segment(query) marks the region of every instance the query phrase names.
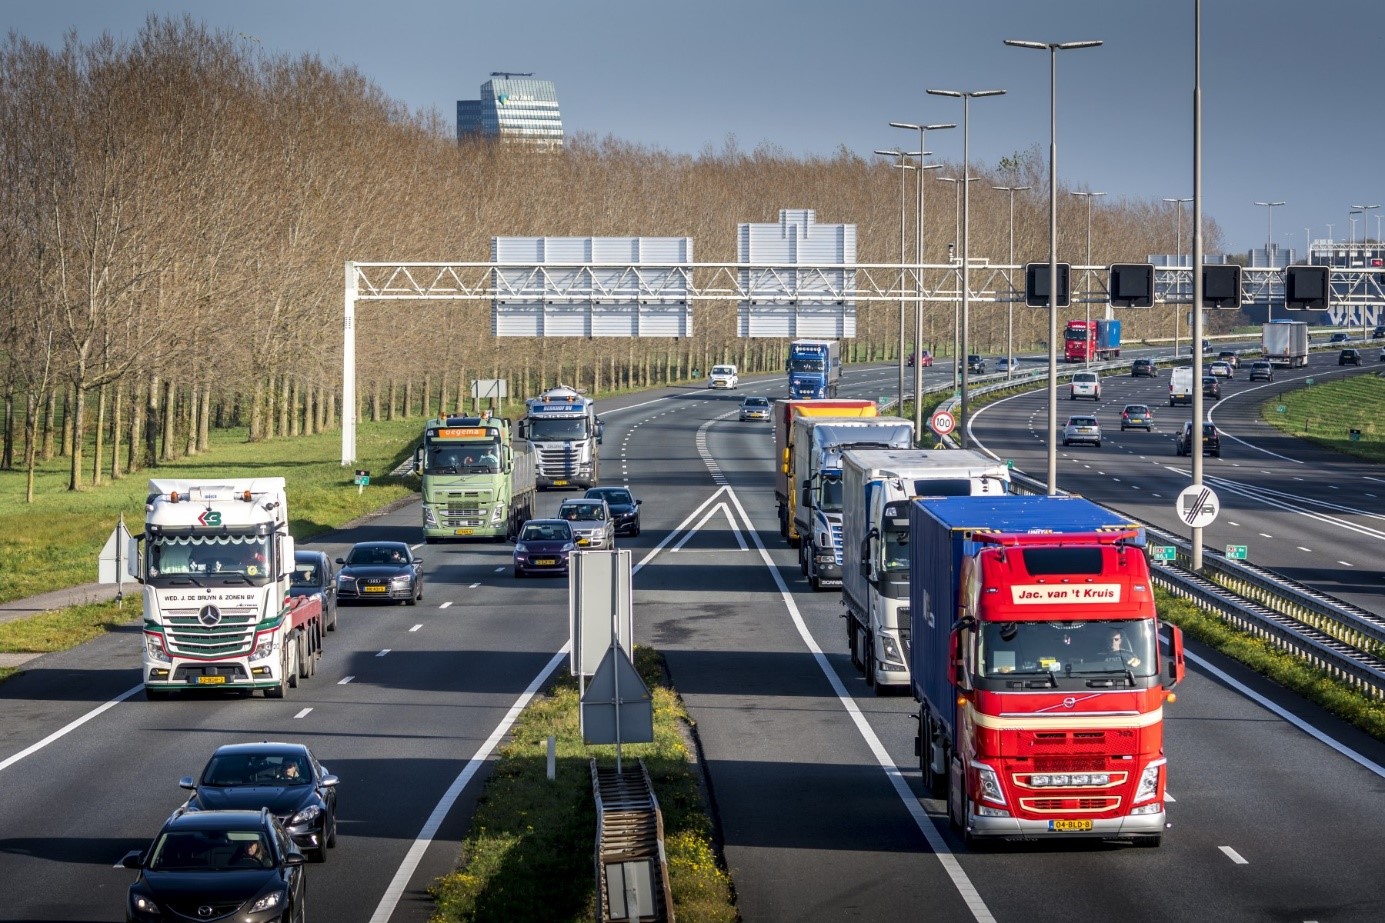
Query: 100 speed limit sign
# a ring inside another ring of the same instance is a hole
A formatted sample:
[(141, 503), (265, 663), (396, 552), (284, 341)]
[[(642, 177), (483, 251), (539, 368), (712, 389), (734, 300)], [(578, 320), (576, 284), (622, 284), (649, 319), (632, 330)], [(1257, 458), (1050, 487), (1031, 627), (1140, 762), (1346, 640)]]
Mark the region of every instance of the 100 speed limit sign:
[(955, 429), (956, 421), (950, 412), (941, 410), (934, 413), (930, 419), (930, 427), (938, 436), (945, 436), (951, 433)]

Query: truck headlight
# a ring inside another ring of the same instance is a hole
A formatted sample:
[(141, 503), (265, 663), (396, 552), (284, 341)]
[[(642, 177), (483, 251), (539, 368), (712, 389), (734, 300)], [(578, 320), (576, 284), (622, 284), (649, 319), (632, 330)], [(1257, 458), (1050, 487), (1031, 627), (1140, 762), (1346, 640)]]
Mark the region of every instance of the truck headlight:
[(978, 790), (979, 798), (999, 804), (1007, 804), (1000, 784), (996, 771), (984, 764), (972, 763), (972, 767), (978, 772)]
[(165, 650), (161, 636), (151, 634), (145, 636), (146, 642), (146, 649), (150, 658), (156, 661), (166, 663), (171, 663), (171, 658)]
[(262, 659), (270, 657), (273, 653), (275, 645), (273, 634), (264, 634), (259, 637), (256, 646), (250, 656), (250, 660)]
[(1157, 794), (1162, 771), (1166, 761), (1160, 758), (1146, 766), (1141, 776), (1133, 801), (1137, 803), (1154, 798)]
[(505, 508), (503, 504), (496, 503), (491, 519), (493, 525), (501, 522), (505, 512)]
[(434, 511), (429, 505), (423, 505), (423, 523), (425, 528), (437, 528), (438, 522)]
[(904, 663), (904, 659), (897, 640), (892, 636), (888, 634), (882, 634), (880, 637), (885, 662), (901, 665), (901, 667)]

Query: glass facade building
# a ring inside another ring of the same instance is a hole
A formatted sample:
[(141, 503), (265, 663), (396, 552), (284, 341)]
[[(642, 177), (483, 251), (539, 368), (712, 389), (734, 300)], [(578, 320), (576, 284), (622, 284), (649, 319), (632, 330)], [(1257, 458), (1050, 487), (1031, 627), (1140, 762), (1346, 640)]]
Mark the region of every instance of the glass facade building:
[(555, 85), (550, 81), (524, 76), (495, 76), (480, 87), (480, 100), (460, 100), (457, 104), (457, 140), (476, 137), (530, 143), (541, 146), (563, 146), (564, 135)]

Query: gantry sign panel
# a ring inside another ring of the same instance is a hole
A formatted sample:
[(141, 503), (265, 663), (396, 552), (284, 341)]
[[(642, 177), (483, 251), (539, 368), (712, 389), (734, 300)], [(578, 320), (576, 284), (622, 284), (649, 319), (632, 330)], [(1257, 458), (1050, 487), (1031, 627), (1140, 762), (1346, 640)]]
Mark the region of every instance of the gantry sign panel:
[(693, 261), (693, 239), (670, 237), (494, 237), (491, 260), (502, 265), (492, 270), (494, 289), (493, 331), (497, 337), (675, 337), (691, 335), (693, 324), (691, 305), (692, 282), (688, 267)]
[(739, 287), (746, 295), (738, 304), (738, 333), (739, 337), (812, 338), (842, 339), (856, 336), (856, 226), (847, 224), (817, 224), (813, 209), (781, 209), (778, 223), (747, 223), (738, 226), (737, 262), (757, 267), (740, 270)]

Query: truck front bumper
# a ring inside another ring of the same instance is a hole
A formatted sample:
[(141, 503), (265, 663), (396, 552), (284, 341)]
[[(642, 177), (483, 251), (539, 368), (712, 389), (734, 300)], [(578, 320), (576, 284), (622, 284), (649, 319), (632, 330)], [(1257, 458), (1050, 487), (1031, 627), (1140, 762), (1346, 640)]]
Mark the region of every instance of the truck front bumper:
[(192, 662), (178, 661), (171, 665), (164, 663), (150, 664), (145, 667), (144, 685), (148, 688), (163, 691), (230, 688), (247, 689), (273, 688), (279, 685), (280, 679), (275, 673), (277, 661), (270, 659), (251, 666), (244, 661)]
[(539, 489), (560, 488), (569, 488), (586, 489), (597, 485), (597, 481), (587, 472), (568, 475), (551, 475), (537, 474), (536, 479), (536, 485)]
[(1091, 830), (1075, 831), (1054, 829), (1055, 820), (981, 816), (973, 812), (968, 819), (968, 829), (973, 837), (1017, 839), (1068, 839), (1072, 838), (1121, 839), (1163, 835), (1166, 823), (1166, 812), (1161, 810), (1155, 813), (1106, 819), (1091, 819)]

